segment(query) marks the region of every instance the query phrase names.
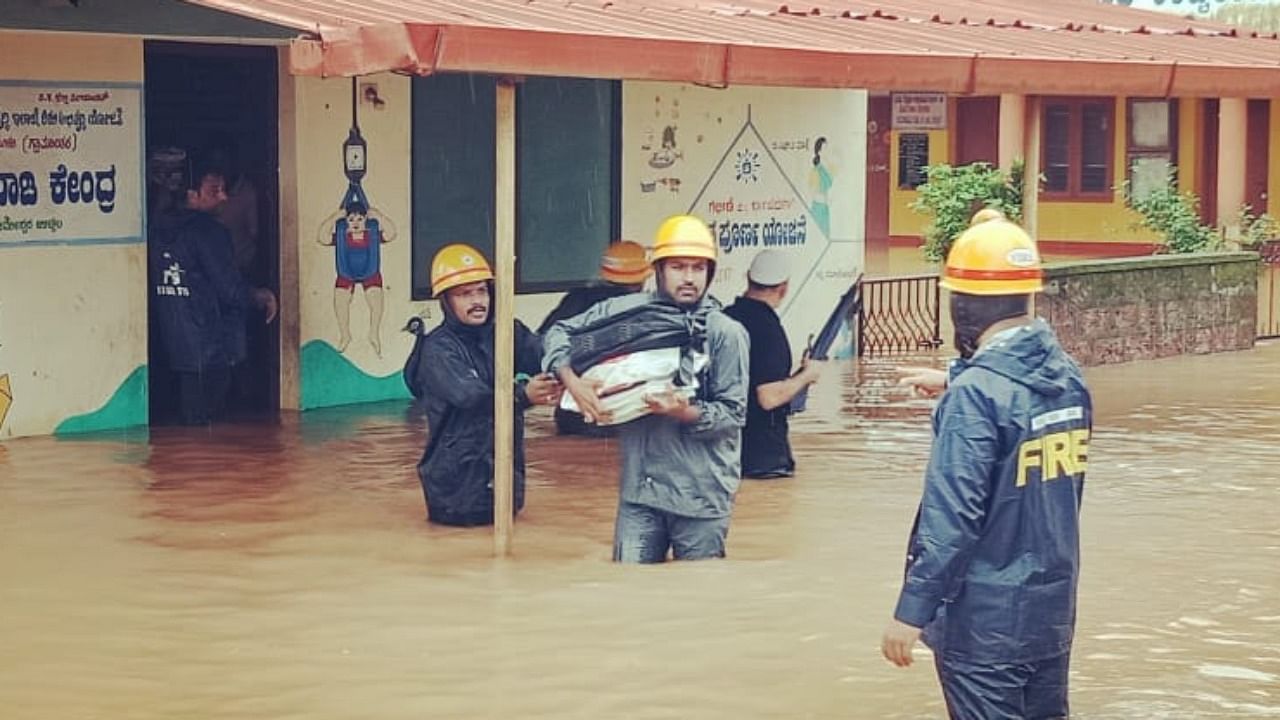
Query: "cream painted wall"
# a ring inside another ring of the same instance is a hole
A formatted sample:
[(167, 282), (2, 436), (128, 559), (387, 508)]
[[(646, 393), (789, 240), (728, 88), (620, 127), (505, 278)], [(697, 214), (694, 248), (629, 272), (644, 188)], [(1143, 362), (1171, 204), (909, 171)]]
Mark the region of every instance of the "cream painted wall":
[[(726, 304), (745, 290), (747, 268), (758, 251), (771, 246), (766, 226), (776, 220), (786, 225), (803, 223), (804, 239), (772, 245), (790, 255), (792, 266), (791, 292), (780, 310), (797, 358), (810, 334), (818, 332), (864, 264), (865, 240), (866, 95), (865, 91), (738, 87), (718, 90), (666, 83), (626, 82), (623, 91), (623, 235), (650, 244), (660, 221), (672, 214), (691, 213), (712, 224), (722, 247), (711, 292)], [(829, 176), (827, 200), (829, 227), (823, 227), (821, 210), (815, 206), (823, 182), (813, 163), (816, 139), (827, 139), (820, 158)], [(674, 130), (674, 148), (665, 136), (667, 127)], [(740, 229), (749, 228), (743, 245)]]
[[(396, 236), (381, 246), (383, 314), (376, 332), (371, 327), (372, 314), (365, 289), (357, 285), (350, 299), (350, 344), (340, 349), (339, 327), (335, 312), (335, 249), (318, 241), (333, 234), (333, 224), (324, 222), (339, 207), (349, 184), (343, 172), (342, 144), (348, 137), (352, 116), (352, 95), (350, 79), (296, 78), (293, 83), (293, 114), (296, 151), (295, 183), (285, 191), (293, 193), (297, 216), (296, 227), (289, 228), (297, 247), (298, 304), (295, 310), (301, 345), (300, 384), (301, 408), (344, 403), (354, 399), (373, 400), (405, 396), (404, 386), (397, 376), (412, 345), (412, 337), (400, 331), (409, 315), (423, 310), (423, 304), (410, 301), (410, 82), (407, 77), (385, 74), (360, 79), (362, 83), (375, 83), (383, 105), (377, 108), (367, 100), (359, 102), (358, 123), (368, 146), (367, 173), (362, 183), (372, 209), (394, 223)], [(380, 338), (381, 352), (376, 349), (371, 337)]]
[[(146, 422), (146, 284), (145, 247), (140, 236), (111, 244), (23, 247), (0, 241), (0, 386), (7, 374), (13, 402), (0, 426), (0, 439), (70, 430), (87, 430)], [(0, 80), (34, 83), (141, 83), (144, 76), (141, 39), (54, 33), (20, 33), (0, 31), (0, 44), (5, 58)], [(141, 176), (135, 169), (136, 187), (123, 182), (117, 189), (117, 213), (136, 213), (141, 228)], [(21, 150), (0, 150), (0, 171), (9, 171), (21, 161)], [(141, 134), (137, 134), (135, 157), (141, 162)], [(0, 208), (0, 216), (18, 214), (18, 208)], [(0, 131), (0, 138), (21, 133)], [(139, 124), (140, 116), (125, 119)], [(70, 418), (88, 415), (69, 424)], [(41, 192), (49, 190), (42, 180)]]
[[(772, 211), (782, 219), (806, 218), (807, 241), (783, 247), (795, 257), (793, 295), (783, 314), (798, 348), (819, 329), (863, 264), (865, 92), (740, 88), (724, 91), (643, 83), (624, 83), (623, 235), (649, 243), (660, 219), (699, 204), (698, 214), (709, 220), (769, 220), (769, 211), (709, 212), (710, 200), (732, 194), (743, 200), (776, 201), (787, 209)], [(351, 115), (351, 81), (296, 78), (284, 85), (282, 156), (296, 155), (295, 167), (283, 169), (284, 223), (286, 283), (295, 247), (298, 297), (294, 308), (285, 308), (284, 327), (296, 324), (300, 348), (295, 384), (286, 376), (283, 386), (300, 388), (282, 404), (301, 408), (402, 397), (407, 394), (399, 373), (412, 346), (412, 337), (399, 331), (410, 314), (424, 316), (430, 328), (441, 320), (437, 302), (410, 300), (411, 150), (410, 80), (398, 76), (382, 75), (360, 81), (377, 83), (382, 109), (360, 102), (359, 123), (368, 147), (368, 173), (362, 182), (372, 206), (394, 222), (399, 235), (381, 248), (384, 301), (380, 356), (368, 340), (370, 316), (362, 288), (357, 287), (351, 305), (351, 343), (341, 351), (334, 307), (335, 249), (318, 243), (324, 221), (337, 207), (348, 185), (342, 171), (341, 144), (347, 138)], [(655, 136), (660, 146), (663, 128), (674, 121), (680, 157), (663, 169), (651, 166), (654, 92), (684, 103), (678, 111), (672, 103)], [(823, 160), (831, 170), (829, 240), (812, 213), (813, 141), (821, 135), (829, 139)], [(743, 290), (746, 269), (757, 247), (731, 247), (724, 252), (713, 291), (727, 302)], [(518, 296), (516, 316), (534, 328), (558, 300), (559, 293)], [(729, 167), (740, 150), (752, 153), (761, 177), (740, 191)], [(742, 134), (749, 105), (759, 137)]]
[[(900, 131), (892, 131), (890, 138), (890, 153), (889, 232), (891, 236), (921, 236), (928, 224), (929, 216), (912, 210), (910, 205), (918, 199), (919, 193), (915, 190), (902, 188), (899, 170), (899, 139)], [(950, 162), (950, 132), (946, 130), (928, 130), (929, 155), (928, 164), (932, 165)], [(954, 128), (954, 101), (949, 103), (949, 115)]]

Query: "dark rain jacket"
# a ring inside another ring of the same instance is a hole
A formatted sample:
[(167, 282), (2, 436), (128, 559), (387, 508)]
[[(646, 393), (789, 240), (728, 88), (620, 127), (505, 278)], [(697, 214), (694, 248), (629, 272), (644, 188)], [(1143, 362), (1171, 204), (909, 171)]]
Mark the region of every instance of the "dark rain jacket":
[(729, 518), (740, 481), (740, 433), (745, 422), (749, 345), (746, 329), (723, 313), (718, 302), (706, 295), (694, 309), (685, 309), (659, 294), (639, 293), (604, 301), (579, 315), (553, 325), (546, 335), (545, 368), (554, 374), (589, 348), (574, 346), (578, 330), (588, 327), (603, 331), (597, 338), (612, 338), (597, 345), (638, 349), (646, 344), (643, 332), (637, 342), (613, 342), (632, 332), (609, 332), (611, 324), (629, 325), (631, 329), (654, 328), (658, 335), (676, 319), (673, 329), (698, 328), (694, 335), (705, 333), (705, 350), (710, 362), (698, 376), (699, 385), (693, 402), (701, 412), (698, 420), (688, 425), (666, 416), (647, 415), (618, 426), (622, 457), (620, 500), (691, 518)]
[(968, 361), (956, 361), (948, 388), (934, 412), (934, 438), (922, 500), (910, 542), (906, 577), (894, 616), (900, 621), (925, 630), (924, 641), (944, 658), (970, 662), (1013, 663), (1033, 662), (1069, 652), (1073, 637), (1079, 564), (1079, 518), (1092, 418), (1091, 398), (1077, 365), (1064, 353), (1049, 327), (1039, 320), (1010, 334), (998, 336)]
[(254, 304), (253, 290), (236, 270), (230, 232), (210, 214), (188, 209), (180, 209), (160, 215), (149, 227), (148, 257), (151, 304), (157, 336), (167, 367), (177, 372), (198, 372), (208, 368), (228, 367), (243, 360), (246, 352), (245, 312)]
[(557, 305), (544, 319), (536, 331), (540, 336), (545, 334), (550, 327), (558, 321), (578, 315), (597, 303), (603, 300), (628, 294), (634, 291), (626, 286), (604, 283), (575, 288), (568, 291)]
[[(444, 322), (421, 339), (423, 360), (418, 367), (430, 435), (418, 469), (431, 521), (453, 525), (479, 525), (493, 522), (494, 382), (494, 330), (491, 322), (481, 326), (468, 326), (460, 322), (446, 309)], [(522, 509), (524, 500), (523, 411), (530, 406), (523, 381), (515, 387), (514, 446), (515, 511)], [(515, 327), (516, 372), (532, 375), (540, 371), (541, 341), (518, 320)]]

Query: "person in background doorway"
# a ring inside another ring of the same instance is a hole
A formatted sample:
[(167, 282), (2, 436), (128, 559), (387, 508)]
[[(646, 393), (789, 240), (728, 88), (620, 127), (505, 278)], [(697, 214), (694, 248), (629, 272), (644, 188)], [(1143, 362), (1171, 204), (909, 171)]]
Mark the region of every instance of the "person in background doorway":
[[(491, 304), (494, 276), (488, 263), (478, 251), (468, 245), (452, 244), (438, 250), (431, 264), (432, 293), (440, 302), (445, 320), (422, 338), (422, 361), (417, 367), (429, 428), (429, 440), (417, 468), (430, 522), (447, 525), (468, 526), (492, 524), (494, 509), (494, 327)], [(552, 405), (559, 401), (561, 389), (552, 376), (538, 373), (542, 342), (518, 320), (515, 327), (515, 368), (522, 376), (515, 387), (514, 442), (514, 512), (524, 508), (523, 411), (533, 405)]]
[(645, 398), (650, 413), (618, 427), (622, 448), (620, 492), (614, 539), (614, 561), (650, 563), (664, 562), (670, 553), (677, 561), (725, 557), (725, 543), (740, 478), (741, 429), (745, 421), (749, 347), (745, 329), (724, 314), (707, 291), (714, 274), (717, 245), (705, 223), (693, 216), (677, 216), (667, 219), (658, 229), (653, 255), (657, 289), (654, 293), (634, 294), (602, 301), (583, 313), (552, 325), (545, 337), (544, 367), (557, 375), (590, 422), (609, 420), (598, 394), (599, 387), (581, 378), (570, 364), (573, 331), (628, 314), (651, 303), (669, 306), (685, 314), (689, 325), (705, 327), (705, 350), (709, 362), (699, 371), (696, 394), (692, 400), (673, 386)]
[(742, 475), (747, 478), (763, 479), (789, 477), (794, 474), (795, 464), (788, 437), (788, 417), (792, 398), (819, 379), (825, 363), (804, 357), (800, 369), (793, 374), (790, 344), (777, 312), (788, 292), (790, 268), (786, 254), (772, 248), (757, 253), (749, 267), (747, 291), (725, 310), (725, 314), (737, 321), (746, 329), (750, 342), (750, 354), (746, 425), (743, 431), (742, 454)]
[[(1078, 365), (1061, 349), (1051, 328), (1030, 314), (1030, 296), (1042, 289), (1042, 270), (1035, 244), (1020, 227), (1000, 218), (974, 224), (957, 239), (948, 256), (941, 285), (948, 290), (959, 358), (951, 367), (948, 384), (933, 414), (934, 436), (920, 504), (908, 547), (905, 577), (893, 617), (882, 636), (882, 654), (900, 668), (912, 664), (912, 648), (920, 637), (930, 646), (950, 717), (959, 720), (1068, 718), (1068, 672), (1075, 622), (1080, 560), (1080, 512), (1092, 422), (1092, 401)], [(915, 384), (934, 385), (918, 375)]]
[(215, 210), (214, 215), (228, 230), (231, 236), (235, 266), (247, 282), (261, 282), (263, 273), (258, 271), (260, 225), (259, 212), (259, 191), (246, 170), (236, 139), (230, 133), (219, 133), (213, 137), (209, 157), (211, 165), (222, 169), (225, 179), (227, 199)]
[(267, 324), (276, 318), (277, 300), (268, 289), (250, 287), (235, 269), (230, 232), (213, 217), (218, 206), (226, 200), (224, 180), (220, 171), (207, 164), (196, 163), (180, 199), (173, 201), (149, 228), (148, 259), (153, 315), (166, 366), (178, 377), (178, 414), (184, 424), (204, 424), (218, 418), (224, 406), (233, 367), (244, 358), (244, 313), (254, 305), (264, 313)]
[[(637, 243), (625, 240), (611, 244), (602, 257), (600, 267), (600, 282), (569, 290), (558, 304), (546, 317), (536, 332), (542, 337), (557, 322), (577, 315), (603, 300), (640, 291), (651, 272), (644, 247)], [(581, 414), (557, 407), (555, 411), (555, 420), (558, 434), (586, 435), (595, 437), (612, 436), (616, 433), (613, 428), (584, 422)]]

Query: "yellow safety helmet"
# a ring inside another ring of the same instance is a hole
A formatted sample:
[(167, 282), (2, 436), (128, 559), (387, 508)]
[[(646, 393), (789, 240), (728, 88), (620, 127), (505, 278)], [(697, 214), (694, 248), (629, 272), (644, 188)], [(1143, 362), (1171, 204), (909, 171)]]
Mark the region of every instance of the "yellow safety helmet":
[(482, 254), (473, 247), (463, 244), (450, 244), (440, 249), (433, 258), (431, 269), (431, 284), (433, 297), (441, 297), (445, 291), (458, 286), (480, 281), (493, 280), (494, 276), (490, 266)]
[(1021, 227), (1000, 217), (974, 224), (956, 239), (949, 252), (940, 284), (943, 288), (962, 293), (987, 296), (1029, 294), (1039, 292), (1043, 289), (1041, 260), (1035, 243)]
[(635, 285), (644, 282), (653, 269), (647, 260), (645, 248), (638, 243), (624, 240), (611, 244), (603, 255), (600, 266), (600, 276), (608, 282), (623, 285)]
[(656, 234), (652, 258), (653, 262), (672, 257), (699, 258), (715, 261), (717, 257), (717, 246), (711, 231), (703, 221), (690, 215), (678, 215), (667, 218), (660, 226)]
[(999, 210), (991, 207), (984, 207), (976, 212), (972, 217), (969, 224), (970, 227), (993, 220), (1007, 220), (1006, 216)]

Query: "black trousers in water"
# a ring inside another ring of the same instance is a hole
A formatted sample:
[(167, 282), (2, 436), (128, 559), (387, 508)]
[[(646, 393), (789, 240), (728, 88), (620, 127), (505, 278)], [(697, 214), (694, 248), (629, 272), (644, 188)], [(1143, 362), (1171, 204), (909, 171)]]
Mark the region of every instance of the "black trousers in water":
[(207, 424), (220, 417), (224, 411), (231, 378), (231, 368), (227, 367), (207, 368), (200, 372), (178, 372), (178, 385), (179, 415), (182, 423), (186, 425), (202, 425)]
[(984, 664), (959, 662), (935, 656), (935, 663), (950, 718), (954, 720), (1056, 720), (1068, 717), (1068, 684), (1069, 652), (1057, 657), (1030, 663), (1004, 664)]

